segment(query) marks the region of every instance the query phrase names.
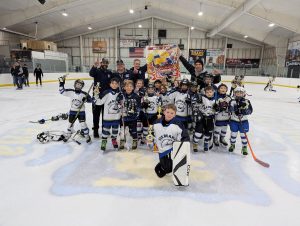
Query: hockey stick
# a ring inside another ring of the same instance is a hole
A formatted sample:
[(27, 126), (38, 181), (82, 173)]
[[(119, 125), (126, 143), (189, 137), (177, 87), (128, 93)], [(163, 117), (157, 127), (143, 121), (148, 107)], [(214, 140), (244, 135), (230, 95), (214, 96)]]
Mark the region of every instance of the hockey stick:
[(253, 158), (256, 162), (264, 167), (269, 168), (270, 166), (271, 165), (257, 158), (253, 150), (252, 149), (251, 145), (249, 141), (249, 139), (244, 129), (242, 123), (241, 118), (242, 117), (238, 116), (240, 124), (242, 131), (246, 138), (249, 148), (250, 148), (251, 154)]

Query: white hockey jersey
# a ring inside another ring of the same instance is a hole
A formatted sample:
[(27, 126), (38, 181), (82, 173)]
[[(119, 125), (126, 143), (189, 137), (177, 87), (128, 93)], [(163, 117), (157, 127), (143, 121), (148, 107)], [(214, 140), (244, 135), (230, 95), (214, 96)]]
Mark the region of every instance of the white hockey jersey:
[(111, 89), (110, 89), (103, 92), (101, 100), (100, 98), (97, 98), (96, 101), (95, 105), (104, 105), (104, 107), (103, 120), (107, 121), (111, 121), (118, 120), (121, 118), (121, 112), (118, 105), (117, 98), (119, 94), (119, 92), (114, 91)]
[(187, 131), (182, 124), (174, 119), (169, 122), (169, 123), (164, 125), (163, 120), (164, 119), (160, 119), (153, 125), (153, 129), (155, 138), (155, 143), (157, 146), (159, 153), (160, 157), (162, 157), (166, 155), (172, 151), (173, 147), (173, 143), (176, 141), (189, 141), (189, 136)]
[(82, 99), (87, 97), (87, 101), (86, 102), (90, 103), (92, 102), (92, 98), (85, 92), (83, 91), (77, 92), (76, 93), (74, 89), (66, 89), (62, 86), (60, 86), (59, 89), (60, 94), (61, 94), (70, 98), (71, 100), (71, 106), (70, 111), (78, 111), (80, 108), (80, 112), (84, 112), (85, 110), (85, 106)]
[(209, 98), (205, 96), (202, 96), (202, 103), (200, 109), (201, 113), (205, 116), (207, 117), (212, 116), (216, 115), (215, 114), (215, 111), (213, 107), (215, 103), (216, 102), (214, 98)]
[[(237, 101), (236, 99), (232, 99), (229, 104), (229, 111), (231, 114), (230, 120), (234, 121), (239, 122), (239, 116), (242, 122), (248, 120), (247, 114), (248, 115), (252, 114), (253, 110), (252, 106), (249, 100), (242, 98), (241, 100)], [(241, 102), (247, 103), (245, 104), (247, 105), (243, 107), (239, 107), (239, 106)], [(240, 115), (237, 115), (236, 113), (238, 110), (239, 108), (240, 110)]]
[(150, 114), (157, 114), (159, 106), (161, 106), (161, 98), (159, 96), (155, 95), (151, 96), (145, 96), (143, 101), (148, 103), (148, 108), (146, 108), (145, 113)]
[(226, 95), (224, 96), (218, 96), (217, 101), (216, 99), (216, 103), (219, 107), (222, 106), (227, 106), (226, 110), (224, 110), (224, 109), (217, 112), (216, 111), (215, 120), (218, 121), (228, 121), (230, 118), (229, 107), (229, 103), (231, 100), (230, 96)]
[(176, 115), (182, 117), (187, 117), (188, 115), (188, 106), (186, 102), (187, 96), (188, 96), (188, 92), (187, 92), (176, 91), (169, 94), (170, 103), (174, 103), (177, 109)]

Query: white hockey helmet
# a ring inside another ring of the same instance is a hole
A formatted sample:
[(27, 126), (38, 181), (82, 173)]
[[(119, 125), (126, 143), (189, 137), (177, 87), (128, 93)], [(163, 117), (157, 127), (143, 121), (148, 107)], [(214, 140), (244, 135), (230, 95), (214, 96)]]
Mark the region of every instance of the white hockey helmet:
[(238, 92), (242, 92), (242, 93), (246, 94), (246, 91), (244, 87), (239, 86), (234, 89), (234, 93)]

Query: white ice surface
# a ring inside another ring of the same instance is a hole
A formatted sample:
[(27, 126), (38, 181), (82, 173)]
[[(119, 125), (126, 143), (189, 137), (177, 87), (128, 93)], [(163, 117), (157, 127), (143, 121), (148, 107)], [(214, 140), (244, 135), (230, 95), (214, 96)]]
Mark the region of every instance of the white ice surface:
[[(216, 151), (192, 153), (192, 160), (190, 186), (182, 189), (173, 186), (170, 176), (162, 179), (157, 178), (153, 170), (158, 158), (155, 154), (144, 148), (134, 152), (109, 152), (103, 155), (99, 148), (99, 140), (94, 140), (91, 145), (84, 144), (80, 146), (71, 142), (67, 144), (55, 142), (42, 145), (36, 139), (36, 134), (46, 130), (65, 130), (67, 125), (66, 121), (48, 122), (44, 125), (27, 123), (31, 120), (37, 120), (68, 111), (70, 102), (68, 98), (58, 94), (58, 84), (48, 83), (43, 88), (34, 86), (17, 91), (13, 88), (0, 88), (0, 226), (58, 226), (145, 225), (214, 225), (231, 226), (235, 225), (264, 226), (298, 226), (300, 222), (300, 104), (297, 99), (300, 94), (295, 89), (277, 88), (277, 93), (263, 92), (263, 85), (246, 85), (254, 110), (250, 118), (250, 126), (249, 139), (258, 158), (270, 163), (271, 167), (267, 169), (257, 164), (250, 155), (246, 157), (240, 155), (240, 139), (237, 140), (237, 150), (231, 155), (224, 148)], [(92, 128), (91, 106), (87, 106), (87, 122), (90, 129)], [(86, 90), (91, 81), (86, 81)], [(71, 82), (65, 86), (72, 86)]]

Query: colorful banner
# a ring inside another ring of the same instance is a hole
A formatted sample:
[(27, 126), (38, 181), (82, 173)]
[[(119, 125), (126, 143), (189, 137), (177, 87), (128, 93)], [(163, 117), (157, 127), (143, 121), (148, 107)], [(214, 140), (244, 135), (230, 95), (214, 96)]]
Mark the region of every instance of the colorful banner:
[(161, 46), (148, 46), (147, 49), (147, 55), (146, 59), (147, 65), (147, 70), (150, 81), (155, 81), (155, 80), (164, 78), (167, 76), (173, 80), (173, 82), (176, 78), (180, 77), (179, 58), (179, 50), (177, 46), (178, 45), (165, 45)]
[(92, 41), (92, 49), (93, 53), (107, 53), (107, 45), (106, 41)]
[(241, 59), (227, 58), (226, 61), (226, 67), (231, 68), (259, 68), (260, 59)]
[(205, 67), (208, 68), (223, 68), (224, 64), (225, 57), (224, 56), (224, 51), (220, 49), (207, 49), (206, 54), (206, 62)]
[(194, 64), (195, 61), (199, 59), (201, 59), (205, 65), (206, 59), (206, 49), (189, 49), (189, 60), (188, 60), (190, 64)]
[(286, 56), (286, 60), (285, 64), (287, 67), (290, 66), (300, 66), (300, 41), (296, 41), (298, 42), (292, 42), (288, 44), (288, 48)]
[(129, 50), (129, 57), (132, 58), (143, 58), (144, 56), (144, 48), (132, 47), (130, 47)]

